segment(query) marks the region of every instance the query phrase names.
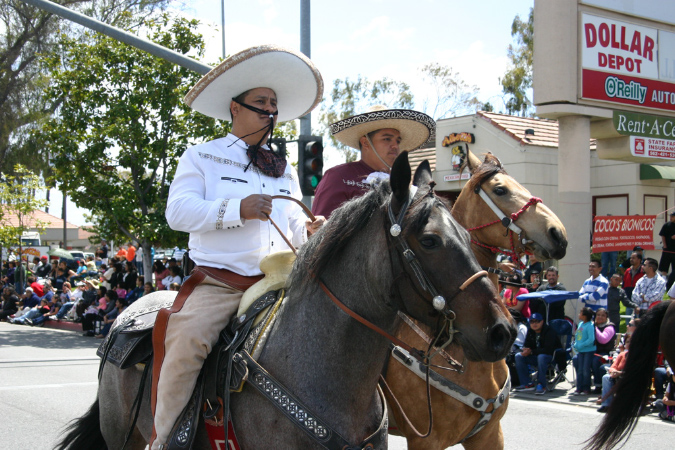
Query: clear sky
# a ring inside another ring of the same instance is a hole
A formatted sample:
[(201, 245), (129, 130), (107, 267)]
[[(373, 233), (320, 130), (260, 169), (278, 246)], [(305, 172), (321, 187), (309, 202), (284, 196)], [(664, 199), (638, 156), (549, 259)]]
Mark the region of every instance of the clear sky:
[[(311, 4), (311, 58), (321, 72), (325, 83), (324, 97), (328, 95), (334, 80), (347, 78), (354, 79), (359, 75), (375, 80), (386, 77), (408, 83), (418, 102), (427, 95), (417, 69), (426, 64), (436, 62), (452, 67), (467, 84), (479, 86), (479, 100), (491, 102), (499, 112), (502, 108), (500, 78), (508, 66), (507, 47), (512, 42), (511, 23), (517, 14), (525, 21), (534, 0), (414, 0), (345, 0), (337, 1), (313, 0)], [(225, 37), (227, 55), (258, 44), (275, 44), (300, 50), (300, 0), (225, 0)], [(181, 14), (199, 19), (206, 25), (201, 30), (207, 41), (205, 63), (215, 63), (222, 54), (221, 35), (221, 0), (194, 0), (186, 2)], [(66, 220), (77, 225), (86, 224), (82, 211), (70, 203)], [(52, 192), (52, 206), (49, 212), (60, 218), (62, 197), (59, 192)], [(326, 168), (343, 161), (337, 152), (326, 149)], [(313, 131), (317, 131), (318, 107), (313, 115)]]

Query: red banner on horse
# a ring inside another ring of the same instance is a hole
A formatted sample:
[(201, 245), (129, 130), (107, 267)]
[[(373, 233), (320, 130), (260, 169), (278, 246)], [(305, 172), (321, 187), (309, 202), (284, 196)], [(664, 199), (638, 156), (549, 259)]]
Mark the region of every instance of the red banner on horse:
[(632, 250), (635, 246), (639, 246), (646, 250), (650, 250), (654, 249), (653, 234), (656, 218), (656, 216), (643, 216), (635, 215), (633, 216), (596, 216), (594, 219), (593, 239), (592, 244), (594, 253), (625, 250)]

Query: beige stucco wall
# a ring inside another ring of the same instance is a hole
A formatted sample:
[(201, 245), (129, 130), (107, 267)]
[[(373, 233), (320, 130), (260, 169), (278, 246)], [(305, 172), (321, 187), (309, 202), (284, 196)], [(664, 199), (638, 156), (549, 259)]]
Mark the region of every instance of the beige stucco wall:
[[(528, 145), (522, 145), (511, 136), (485, 120), (474, 115), (442, 120), (437, 123), (436, 144), (436, 168), (434, 178), (440, 191), (459, 191), (466, 181), (444, 182), (442, 176), (455, 173), (451, 167), (451, 147), (442, 147), (442, 139), (451, 133), (470, 132), (475, 135), (476, 142), (470, 145), (471, 151), (478, 155), (490, 151), (500, 159), (508, 173), (512, 176), (535, 196), (539, 197), (555, 212), (560, 209), (558, 191), (558, 148)], [(628, 194), (628, 215), (644, 214), (644, 195), (667, 196), (666, 208), (675, 204), (675, 189), (669, 180), (639, 180), (639, 164), (631, 162), (599, 159), (595, 151), (590, 150), (590, 174), (591, 196), (601, 196), (623, 194)], [(648, 256), (660, 258), (660, 242), (658, 238), (658, 232), (663, 221), (663, 215), (657, 219), (655, 234), (656, 250), (647, 252)], [(564, 223), (569, 232), (581, 222)], [(568, 175), (573, 181), (580, 171), (570, 170)], [(591, 223), (590, 215), (586, 219), (578, 218)]]

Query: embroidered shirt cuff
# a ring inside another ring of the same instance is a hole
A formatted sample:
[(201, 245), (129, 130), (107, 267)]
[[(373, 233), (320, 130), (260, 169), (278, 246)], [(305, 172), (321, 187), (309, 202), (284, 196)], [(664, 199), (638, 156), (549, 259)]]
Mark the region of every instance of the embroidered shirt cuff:
[(240, 216), (240, 199), (222, 199), (217, 209), (215, 226), (216, 230), (225, 229), (231, 229), (241, 227), (244, 225), (243, 220)]

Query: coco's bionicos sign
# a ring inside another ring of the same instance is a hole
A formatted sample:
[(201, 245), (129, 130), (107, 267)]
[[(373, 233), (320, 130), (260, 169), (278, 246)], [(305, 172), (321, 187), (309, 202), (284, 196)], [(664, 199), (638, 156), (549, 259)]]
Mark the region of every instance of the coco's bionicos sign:
[(587, 14), (582, 14), (582, 49), (581, 53), (582, 65), (582, 94), (583, 98), (671, 111), (675, 111), (675, 67), (672, 63), (675, 59), (675, 34), (665, 31)]
[(635, 246), (639, 246), (646, 250), (650, 250), (654, 249), (653, 236), (653, 232), (656, 220), (656, 216), (635, 216), (596, 216), (594, 219), (593, 240), (592, 244), (594, 253), (602, 252), (626, 250), (632, 250)]

